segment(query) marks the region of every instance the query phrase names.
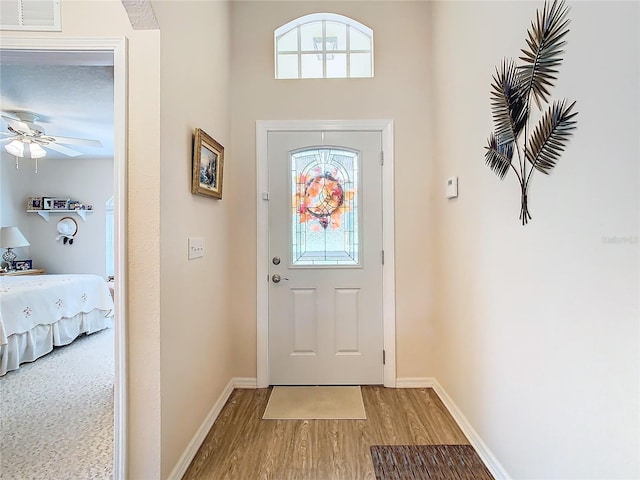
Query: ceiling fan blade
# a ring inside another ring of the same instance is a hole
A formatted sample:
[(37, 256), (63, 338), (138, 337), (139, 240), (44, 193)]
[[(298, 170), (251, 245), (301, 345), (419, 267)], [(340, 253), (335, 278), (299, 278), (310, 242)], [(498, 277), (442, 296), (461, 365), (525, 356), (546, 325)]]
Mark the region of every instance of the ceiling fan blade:
[(45, 143), (47, 144), (42, 144), (44, 147), (72, 157), (82, 155), (82, 153), (67, 147), (53, 143)]
[(34, 125), (6, 116), (2, 115), (2, 117), (10, 126), (16, 130), (21, 131), (30, 131), (32, 130), (31, 126)]
[(93, 147), (103, 147), (102, 143), (97, 140), (76, 138), (70, 137), (66, 137), (46, 135), (46, 139), (52, 138), (55, 142), (60, 143), (67, 144), (84, 146)]
[(15, 137), (17, 138), (15, 134), (6, 132), (1, 132), (0, 130), (0, 135), (3, 136), (11, 137)]

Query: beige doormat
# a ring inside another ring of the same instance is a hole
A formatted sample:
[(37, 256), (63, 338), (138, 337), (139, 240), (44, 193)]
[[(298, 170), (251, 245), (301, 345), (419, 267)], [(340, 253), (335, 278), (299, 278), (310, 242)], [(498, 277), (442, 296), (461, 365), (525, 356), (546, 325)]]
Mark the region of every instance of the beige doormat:
[(272, 390), (264, 415), (262, 419), (366, 419), (366, 416), (360, 386), (275, 386)]

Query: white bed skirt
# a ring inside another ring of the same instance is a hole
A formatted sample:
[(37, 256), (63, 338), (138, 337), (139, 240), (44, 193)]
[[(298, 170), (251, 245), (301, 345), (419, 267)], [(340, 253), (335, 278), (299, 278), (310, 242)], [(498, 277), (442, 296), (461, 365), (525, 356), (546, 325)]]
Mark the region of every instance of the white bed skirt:
[(60, 346), (67, 345), (72, 342), (82, 333), (90, 334), (112, 326), (112, 319), (110, 311), (95, 309), (88, 313), (81, 313), (73, 317), (62, 319), (50, 325), (37, 325), (28, 332), (9, 335), (7, 344), (0, 346), (0, 376), (4, 375), (9, 371), (18, 369), (20, 364), (33, 361), (52, 351), (54, 346)]

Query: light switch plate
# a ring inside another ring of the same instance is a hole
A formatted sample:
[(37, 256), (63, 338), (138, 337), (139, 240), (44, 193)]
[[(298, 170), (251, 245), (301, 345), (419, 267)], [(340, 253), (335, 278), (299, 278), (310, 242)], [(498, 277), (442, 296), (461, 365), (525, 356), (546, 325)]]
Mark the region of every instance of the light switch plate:
[(188, 258), (189, 260), (202, 257), (204, 256), (204, 238), (188, 238)]
[(459, 177), (455, 176), (447, 179), (446, 190), (446, 197), (447, 199), (456, 198), (458, 195), (458, 178)]

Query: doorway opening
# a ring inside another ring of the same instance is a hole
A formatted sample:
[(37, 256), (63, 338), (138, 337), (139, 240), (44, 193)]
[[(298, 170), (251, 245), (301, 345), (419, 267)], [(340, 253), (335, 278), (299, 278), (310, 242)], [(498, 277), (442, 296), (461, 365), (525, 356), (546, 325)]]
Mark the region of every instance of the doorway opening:
[(125, 38), (106, 39), (10, 38), (4, 38), (1, 47), (2, 56), (9, 55), (14, 58), (36, 53), (46, 60), (40, 60), (41, 64), (56, 66), (56, 55), (71, 59), (75, 54), (85, 62), (93, 56), (99, 57), (103, 63), (106, 56), (111, 59), (113, 70), (113, 127), (114, 149), (113, 155), (114, 237), (114, 275), (116, 279), (114, 295), (114, 361), (115, 365), (114, 380), (114, 432), (113, 479), (125, 479), (126, 461), (127, 416), (126, 411), (126, 322), (126, 270), (127, 258), (125, 237), (127, 221), (126, 212), (126, 83), (127, 75), (126, 52), (126, 42)]

